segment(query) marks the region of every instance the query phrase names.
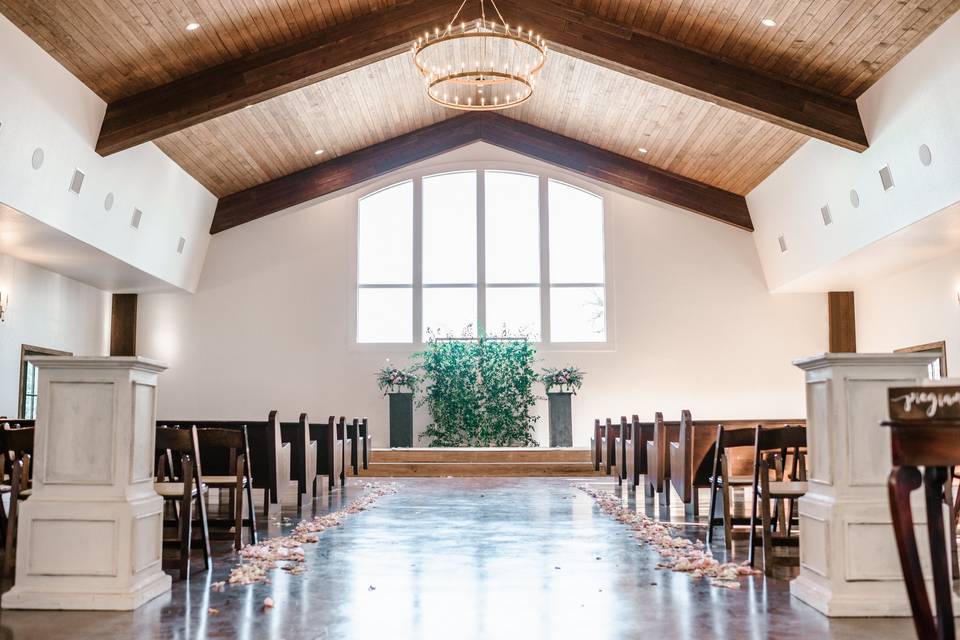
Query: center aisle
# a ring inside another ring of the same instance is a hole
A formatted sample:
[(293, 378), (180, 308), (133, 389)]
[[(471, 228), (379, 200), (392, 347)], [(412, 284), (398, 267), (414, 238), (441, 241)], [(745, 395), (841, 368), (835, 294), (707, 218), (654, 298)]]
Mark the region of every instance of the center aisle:
[[(413, 478), (400, 480), (399, 493), (382, 497), (372, 509), (347, 517), (342, 526), (323, 531), (317, 544), (304, 545), (307, 568), (300, 576), (274, 570), (269, 584), (229, 586), (221, 593), (209, 588), (230, 573), (231, 555), (218, 555), (212, 574), (195, 573), (190, 585), (175, 582), (170, 602), (154, 602), (133, 614), (98, 614), (3, 612), (1, 622), (15, 637), (83, 637), (84, 625), (96, 623), (100, 638), (179, 638), (322, 639), (457, 640), (506, 639), (759, 638), (905, 638), (913, 633), (910, 620), (829, 620), (790, 597), (787, 582), (750, 577), (739, 590), (717, 589), (683, 574), (655, 569), (660, 557), (650, 548), (640, 547), (628, 529), (600, 511), (590, 496), (574, 488), (568, 478)], [(330, 509), (338, 509), (362, 494), (357, 480), (342, 498), (335, 493)], [(262, 607), (267, 596), (275, 602), (273, 609)], [(295, 525), (296, 519), (283, 524), (284, 532)]]

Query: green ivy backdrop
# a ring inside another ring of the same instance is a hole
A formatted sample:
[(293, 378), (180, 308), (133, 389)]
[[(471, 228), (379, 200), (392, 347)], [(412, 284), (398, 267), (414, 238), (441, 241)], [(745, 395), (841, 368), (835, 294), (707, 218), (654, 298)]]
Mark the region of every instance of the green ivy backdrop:
[(429, 409), (431, 422), (420, 437), (431, 439), (430, 446), (446, 447), (538, 446), (534, 437), (536, 423), (540, 416), (531, 415), (537, 398), (533, 388), (539, 378), (534, 369), (535, 348), (525, 340), (482, 339), (478, 340), (433, 340), (418, 356), (425, 383), (422, 401)]

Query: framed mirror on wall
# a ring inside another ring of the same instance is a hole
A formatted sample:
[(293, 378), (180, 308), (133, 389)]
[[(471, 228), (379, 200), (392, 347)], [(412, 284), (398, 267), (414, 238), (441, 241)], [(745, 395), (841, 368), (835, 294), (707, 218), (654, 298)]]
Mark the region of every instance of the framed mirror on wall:
[(18, 418), (23, 419), (36, 419), (36, 413), (38, 390), (38, 383), (37, 368), (27, 360), (33, 356), (56, 355), (74, 355), (69, 352), (22, 344), (21, 346)]
[(907, 347), (895, 350), (898, 353), (926, 353), (932, 355), (936, 355), (937, 359), (929, 365), (929, 378), (935, 380), (948, 377), (945, 341), (934, 342)]

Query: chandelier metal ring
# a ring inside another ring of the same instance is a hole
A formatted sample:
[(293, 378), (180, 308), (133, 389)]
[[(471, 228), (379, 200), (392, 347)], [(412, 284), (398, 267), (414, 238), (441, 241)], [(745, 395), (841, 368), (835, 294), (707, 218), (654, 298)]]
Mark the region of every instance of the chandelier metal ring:
[(454, 18), (445, 29), (436, 28), (433, 33), (427, 32), (413, 44), (412, 52), (415, 66), (424, 79), (428, 98), (439, 105), (454, 109), (479, 111), (503, 109), (521, 104), (532, 96), (536, 77), (545, 65), (547, 49), (545, 41), (531, 30), (524, 31), (521, 26), (511, 28), (497, 11), (501, 21), (497, 23), (486, 19), (482, 0), (480, 4), (481, 18), (460, 23), (458, 27), (454, 25), (467, 0), (464, 1)]

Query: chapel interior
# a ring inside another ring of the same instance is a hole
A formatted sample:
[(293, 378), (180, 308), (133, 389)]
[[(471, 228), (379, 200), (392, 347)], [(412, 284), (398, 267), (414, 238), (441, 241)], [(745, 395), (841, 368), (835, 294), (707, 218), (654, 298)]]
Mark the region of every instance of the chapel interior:
[(576, 639), (709, 638), (954, 639), (960, 597), (960, 370), (960, 0), (0, 0), (0, 639)]

